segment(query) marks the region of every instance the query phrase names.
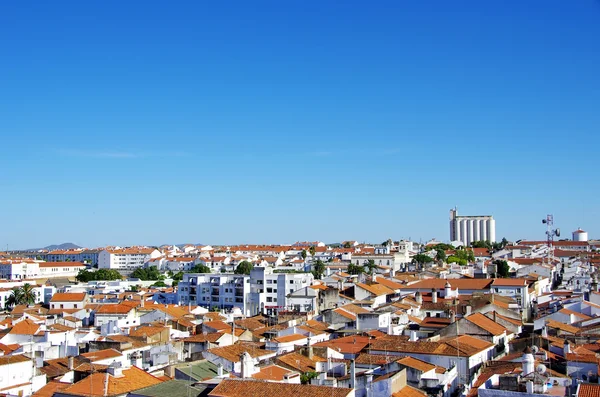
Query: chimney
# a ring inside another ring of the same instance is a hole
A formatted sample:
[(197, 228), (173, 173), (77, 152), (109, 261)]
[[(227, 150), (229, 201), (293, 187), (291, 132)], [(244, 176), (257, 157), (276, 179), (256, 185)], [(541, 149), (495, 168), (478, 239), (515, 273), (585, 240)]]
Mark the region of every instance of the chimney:
[(450, 322), (453, 323), (457, 320), (456, 319), (455, 312), (452, 310), (450, 310)]
[(530, 347), (525, 347), (527, 348), (523, 351), (522, 362), (522, 376), (526, 376), (534, 372), (535, 359), (534, 358), (532, 351)]
[(355, 360), (353, 359), (351, 360), (350, 369), (351, 372), (350, 377), (350, 388), (353, 389), (355, 388), (356, 384), (356, 379)]
[(432, 288), (432, 303), (437, 303), (437, 290), (434, 288)]
[(393, 266), (392, 267), (390, 271), (390, 278), (394, 278), (395, 276), (395, 270)]
[(529, 380), (526, 383), (526, 390), (528, 394), (533, 394), (534, 392), (534, 385), (533, 381)]
[(452, 296), (452, 291), (450, 283), (447, 281), (446, 280), (445, 287), (445, 299), (447, 299)]
[(409, 341), (414, 342), (416, 342), (418, 339), (417, 335), (415, 330), (411, 330), (410, 332), (410, 336)]
[(465, 316), (470, 316), (472, 313), (472, 306), (468, 305), (466, 306), (465, 307)]
[(547, 328), (545, 325), (542, 329), (542, 333), (541, 336), (545, 338), (549, 337), (548, 336)]
[[(110, 374), (114, 377), (119, 377), (123, 376), (122, 372), (121, 363), (114, 361), (108, 366), (106, 380), (108, 383), (108, 378), (108, 374)], [(106, 387), (109, 387), (107, 382)]]
[(422, 296), (421, 292), (417, 291), (415, 294), (415, 300), (417, 303), (417, 304), (421, 305), (423, 301), (422, 300)]
[(220, 362), (217, 366), (217, 375), (219, 378), (223, 377), (223, 366)]
[(69, 356), (68, 359), (68, 368), (69, 370), (73, 370), (74, 368), (74, 358), (73, 356)]
[(308, 335), (307, 342), (308, 357), (311, 361), (313, 359), (314, 355), (313, 347), (311, 344), (311, 337), (309, 336)]
[(563, 347), (563, 357), (566, 359), (567, 354), (570, 354), (571, 352), (570, 344), (568, 340), (565, 340)]

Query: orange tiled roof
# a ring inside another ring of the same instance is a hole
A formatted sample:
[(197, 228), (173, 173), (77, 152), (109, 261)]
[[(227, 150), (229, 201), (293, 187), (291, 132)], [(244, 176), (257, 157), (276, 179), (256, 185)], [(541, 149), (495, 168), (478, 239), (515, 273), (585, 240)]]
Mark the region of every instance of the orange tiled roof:
[(167, 327), (144, 326), (143, 326), (142, 326), (130, 331), (129, 336), (136, 337), (141, 337), (145, 336), (147, 337), (155, 335), (160, 333), (164, 331)]
[(29, 319), (24, 320), (19, 322), (13, 326), (9, 333), (19, 335), (36, 335), (40, 329), (40, 325), (35, 323)]
[(135, 308), (129, 305), (124, 302), (117, 304), (105, 304), (99, 307), (95, 314), (127, 314)]
[(52, 297), (50, 301), (51, 302), (79, 302), (84, 300), (86, 296), (86, 293), (55, 293)]
[(114, 349), (106, 349), (102, 350), (91, 352), (81, 354), (81, 357), (82, 356), (92, 361), (96, 361), (119, 357), (122, 356), (122, 353)]
[(405, 357), (397, 361), (397, 363), (417, 370), (423, 372), (427, 372), (436, 368), (436, 366), (421, 360), (411, 357)]
[(44, 386), (33, 394), (32, 397), (52, 397), (56, 391), (58, 392), (64, 389), (70, 385), (70, 383), (66, 383), (55, 381), (51, 381)]
[(406, 385), (401, 390), (397, 392), (392, 394), (392, 397), (426, 397), (427, 393), (415, 388), (408, 385)]
[(275, 338), (273, 340), (279, 343), (285, 343), (299, 341), (305, 339), (307, 339), (307, 336), (299, 334), (293, 334), (289, 335), (283, 336)]
[(239, 362), (241, 353), (247, 352), (250, 356), (254, 358), (273, 354), (276, 352), (264, 350), (261, 344), (247, 342), (243, 343), (238, 342), (236, 344), (223, 347), (220, 347), (207, 350), (207, 352), (211, 353), (215, 355), (223, 358), (231, 362)]
[(473, 323), (488, 332), (496, 336), (501, 335), (506, 332), (508, 334), (510, 333), (506, 328), (495, 322), (484, 315), (480, 313), (476, 313), (466, 317), (466, 320)]
[(347, 388), (309, 385), (267, 382), (250, 380), (230, 379), (225, 379), (208, 395), (214, 397), (247, 397), (251, 396), (272, 397), (290, 396), (299, 397), (346, 397), (354, 390)]
[(156, 377), (134, 366), (122, 371), (123, 377), (115, 377), (107, 373), (94, 373), (74, 384), (64, 389), (63, 393), (81, 396), (111, 396), (127, 394), (132, 391), (151, 386), (161, 383), (162, 381)]
[(583, 383), (579, 385), (579, 388), (577, 396), (580, 397), (600, 397), (600, 384)]
[(293, 374), (296, 373), (288, 369), (281, 367), (277, 365), (268, 365), (268, 366), (261, 368), (259, 372), (252, 375), (252, 378), (261, 380), (272, 381), (280, 381), (284, 380), (285, 375)]
[(381, 284), (376, 284), (378, 283), (371, 284), (357, 283), (356, 286), (363, 289), (376, 296), (386, 295), (393, 294), (394, 290), (387, 287)]

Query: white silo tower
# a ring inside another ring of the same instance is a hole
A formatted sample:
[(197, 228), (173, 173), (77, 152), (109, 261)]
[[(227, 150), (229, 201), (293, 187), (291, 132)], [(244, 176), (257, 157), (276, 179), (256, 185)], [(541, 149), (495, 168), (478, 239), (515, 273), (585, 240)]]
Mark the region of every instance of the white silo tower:
[(588, 233), (581, 229), (581, 228), (577, 228), (579, 229), (577, 230), (572, 233), (572, 237), (573, 241), (586, 242), (588, 241)]

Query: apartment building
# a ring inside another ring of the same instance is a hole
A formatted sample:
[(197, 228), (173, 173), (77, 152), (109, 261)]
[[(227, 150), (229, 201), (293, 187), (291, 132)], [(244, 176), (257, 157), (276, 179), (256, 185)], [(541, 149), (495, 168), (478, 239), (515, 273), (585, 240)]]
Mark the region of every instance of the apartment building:
[(98, 264), (99, 268), (122, 270), (133, 270), (144, 265), (149, 260), (162, 256), (162, 253), (157, 249), (149, 247), (131, 247), (127, 248), (114, 248), (102, 250), (99, 254)]
[(39, 266), (37, 262), (31, 259), (8, 259), (0, 261), (0, 278), (8, 280), (13, 280), (32, 279), (39, 276)]
[(302, 288), (312, 285), (314, 278), (311, 273), (274, 273), (273, 269), (269, 267), (255, 267), (250, 274), (250, 290), (248, 307), (251, 314), (253, 315), (261, 312), (271, 314), (281, 310), (293, 310), (294, 303), (289, 300), (289, 295)]
[(196, 305), (208, 308), (230, 309), (237, 308), (241, 309), (243, 314), (249, 314), (247, 297), (250, 292), (250, 277), (246, 275), (226, 274), (185, 274), (183, 279), (178, 285), (178, 300), (181, 305)]

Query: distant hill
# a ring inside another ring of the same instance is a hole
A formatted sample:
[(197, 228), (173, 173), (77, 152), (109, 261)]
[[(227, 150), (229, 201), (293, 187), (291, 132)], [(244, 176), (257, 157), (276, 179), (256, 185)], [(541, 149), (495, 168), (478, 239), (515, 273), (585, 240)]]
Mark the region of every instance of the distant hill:
[(61, 243), (63, 244), (55, 245), (50, 245), (42, 248), (42, 249), (47, 250), (63, 250), (72, 249), (83, 248), (73, 243)]

